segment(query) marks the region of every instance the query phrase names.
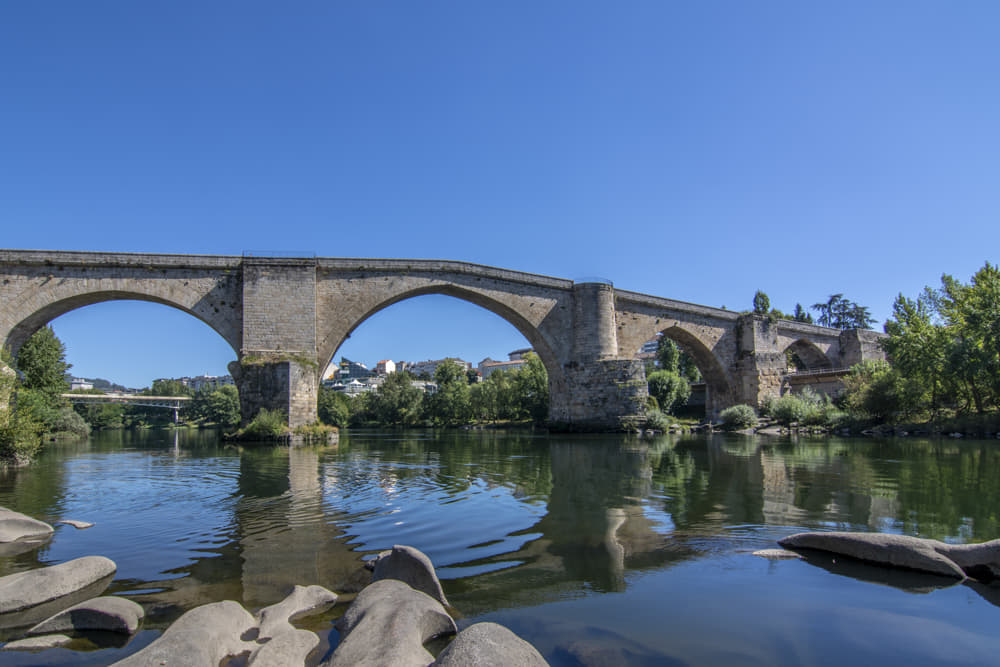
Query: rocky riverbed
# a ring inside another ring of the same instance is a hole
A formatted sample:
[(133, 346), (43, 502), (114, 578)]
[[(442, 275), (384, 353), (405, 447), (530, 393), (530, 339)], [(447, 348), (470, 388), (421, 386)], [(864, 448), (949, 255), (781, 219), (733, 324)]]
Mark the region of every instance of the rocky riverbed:
[[(297, 586), (283, 601), (252, 613), (231, 599), (200, 606), (183, 614), (151, 644), (115, 664), (124, 667), (175, 665), (216, 667), (231, 660), (250, 667), (389, 665), (414, 666), (516, 665), (530, 667), (548, 664), (534, 648), (502, 625), (479, 622), (459, 632), (430, 558), (413, 547), (397, 545), (370, 562), (371, 580), (334, 624), (341, 640), (331, 655), (316, 655), (322, 643), (317, 633), (295, 627), (291, 621), (326, 611), (337, 602), (337, 594), (320, 586)], [(139, 630), (145, 613), (140, 605), (121, 596), (101, 596), (113, 579), (117, 568), (110, 559), (94, 555), (51, 566), (0, 577), (0, 628), (17, 629), (21, 637), (4, 645), (1, 651), (40, 651), (69, 644), (77, 634), (103, 632), (130, 636)], [(52, 537), (53, 527), (7, 508), (0, 508), (0, 555), (11, 555), (40, 547)], [(436, 658), (426, 647), (429, 641), (454, 636)], [(67, 524), (86, 529), (89, 523), (66, 520)]]

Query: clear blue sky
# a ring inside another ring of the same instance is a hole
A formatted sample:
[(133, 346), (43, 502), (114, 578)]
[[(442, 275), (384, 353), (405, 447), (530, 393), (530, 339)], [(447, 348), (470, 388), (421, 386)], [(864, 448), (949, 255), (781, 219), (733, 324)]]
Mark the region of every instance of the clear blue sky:
[[(618, 287), (730, 309), (748, 309), (757, 288), (785, 311), (842, 292), (884, 321), (898, 292), (913, 296), (948, 272), (965, 281), (985, 262), (1000, 260), (1000, 3), (991, 1), (518, 2), (63, 2), (3, 2), (0, 26), (0, 247), (13, 248), (233, 254), (300, 251), (318, 256), (432, 258), (463, 260), (568, 278), (603, 275)], [(129, 302), (83, 308), (53, 322), (76, 373), (143, 387), (154, 377), (223, 373), (234, 352), (203, 324), (170, 308)], [(393, 306), (362, 325), (339, 353), (370, 364), (381, 358), (416, 360), (451, 355), (500, 358), (525, 342), (510, 325), (483, 310), (445, 297), (425, 297)]]

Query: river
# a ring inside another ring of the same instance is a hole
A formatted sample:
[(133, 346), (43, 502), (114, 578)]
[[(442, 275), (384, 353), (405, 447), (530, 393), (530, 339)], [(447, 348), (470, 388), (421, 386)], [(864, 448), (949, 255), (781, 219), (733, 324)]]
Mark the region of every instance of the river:
[(336, 644), (330, 624), (363, 582), (363, 560), (394, 544), (414, 545), (432, 558), (461, 626), (484, 619), (503, 623), (534, 644), (552, 664), (691, 665), (996, 664), (1000, 651), (1000, 589), (828, 559), (770, 561), (751, 554), (801, 530), (830, 529), (904, 533), (956, 542), (982, 541), (1000, 537), (1000, 441), (967, 440), (794, 438), (729, 435), (693, 436), (555, 435), (482, 431), (343, 432), (338, 448), (237, 448), (224, 445), (213, 431), (98, 432), (86, 444), (52, 444), (33, 467), (0, 473), (0, 504), (51, 522), (65, 518), (95, 522), (89, 530), (59, 525), (51, 542), (35, 552), (0, 559), (0, 575), (89, 555), (106, 555), (119, 565), (109, 592), (141, 603), (148, 614), (141, 632), (124, 646), (0, 655), (3, 665), (104, 665), (144, 647), (184, 611), (207, 602), (233, 598), (251, 609), (280, 601), (294, 584), (320, 584), (345, 595), (334, 610), (305, 624)]

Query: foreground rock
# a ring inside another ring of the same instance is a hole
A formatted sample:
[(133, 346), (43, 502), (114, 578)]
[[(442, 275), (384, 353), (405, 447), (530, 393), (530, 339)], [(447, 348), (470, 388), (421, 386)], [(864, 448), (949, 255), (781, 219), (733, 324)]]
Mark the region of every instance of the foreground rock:
[(1000, 578), (1000, 539), (980, 544), (950, 545), (939, 541), (908, 536), (873, 533), (831, 532), (808, 532), (785, 537), (778, 541), (783, 547), (794, 549), (811, 549), (840, 554), (864, 561), (930, 573), (962, 580), (969, 577), (988, 583)]
[(225, 601), (200, 606), (182, 615), (155, 641), (140, 651), (114, 665), (124, 667), (160, 667), (164, 665), (217, 665), (224, 660), (242, 655), (249, 656), (245, 664), (249, 667), (285, 667), (305, 664), (309, 655), (321, 642), (315, 633), (293, 627), (289, 620), (299, 616), (321, 612), (329, 608), (338, 598), (335, 594), (320, 586), (296, 586), (292, 593), (281, 602), (263, 609), (255, 617), (236, 601)]
[(238, 603), (233, 601), (223, 601), (198, 607), (184, 614), (167, 629), (160, 638), (138, 652), (114, 664), (120, 667), (159, 667), (163, 665), (208, 666), (218, 665), (226, 657), (252, 651), (257, 645), (245, 639), (256, 626), (254, 617)]
[(426, 555), (415, 548), (401, 545), (394, 545), (391, 551), (382, 552), (374, 562), (373, 582), (388, 579), (398, 580), (407, 584), (415, 590), (422, 592), (438, 601), (445, 606), (449, 605), (439, 581), (432, 563)]
[(12, 556), (32, 550), (49, 540), (53, 534), (53, 527), (46, 523), (27, 516), (4, 507), (0, 507), (0, 556)]
[(533, 646), (502, 625), (485, 622), (470, 626), (457, 635), (453, 641), (444, 649), (433, 664), (438, 667), (504, 667), (510, 665), (521, 667), (544, 667), (549, 665)]
[(14, 627), (34, 624), (77, 603), (99, 595), (104, 591), (116, 572), (115, 562), (100, 556), (88, 556), (52, 566), (10, 575), (0, 578), (0, 627)]
[(26, 638), (5, 643), (1, 650), (6, 651), (39, 651), (64, 646), (73, 642), (72, 638), (66, 635), (57, 634)]
[(370, 666), (425, 667), (434, 661), (434, 657), (423, 646), (429, 639), (457, 632), (455, 624), (440, 602), (399, 580), (384, 579), (372, 583), (361, 592), (335, 626), (341, 632), (341, 641), (331, 657), (323, 665), (327, 667)]
[(120, 597), (99, 597), (73, 606), (38, 624), (27, 631), (27, 636), (34, 636), (58, 633), (89, 631), (103, 631), (130, 635), (136, 632), (144, 615), (143, 607), (131, 600)]

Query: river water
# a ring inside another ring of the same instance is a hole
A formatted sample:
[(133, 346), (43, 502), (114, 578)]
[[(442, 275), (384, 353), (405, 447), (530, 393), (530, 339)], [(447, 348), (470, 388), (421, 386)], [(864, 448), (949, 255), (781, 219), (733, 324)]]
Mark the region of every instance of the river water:
[(0, 575), (96, 554), (110, 557), (119, 567), (108, 593), (133, 598), (148, 612), (142, 631), (125, 646), (107, 648), (80, 642), (89, 652), (56, 649), (36, 654), (1, 653), (0, 665), (105, 665), (145, 646), (184, 611), (207, 602), (233, 598), (251, 609), (282, 600), (294, 584), (320, 584), (342, 594), (343, 605), (304, 624), (337, 644), (329, 625), (363, 583), (363, 560), (394, 544), (410, 544), (427, 553), (435, 564), (461, 626), (484, 619), (503, 623), (528, 640), (554, 665), (688, 665), (996, 664), (1000, 659), (1000, 589), (826, 558), (772, 561), (751, 555), (756, 549), (775, 548), (777, 538), (804, 530), (827, 529), (906, 533), (961, 543), (1000, 537), (1000, 441), (767, 438), (733, 435), (636, 437), (487, 432), (350, 432), (336, 448), (236, 448), (223, 445), (212, 431), (101, 432), (82, 444), (52, 445), (31, 468), (0, 473), (0, 504), (49, 521), (79, 519), (97, 524), (86, 531), (59, 524), (52, 542), (35, 552), (0, 558)]

